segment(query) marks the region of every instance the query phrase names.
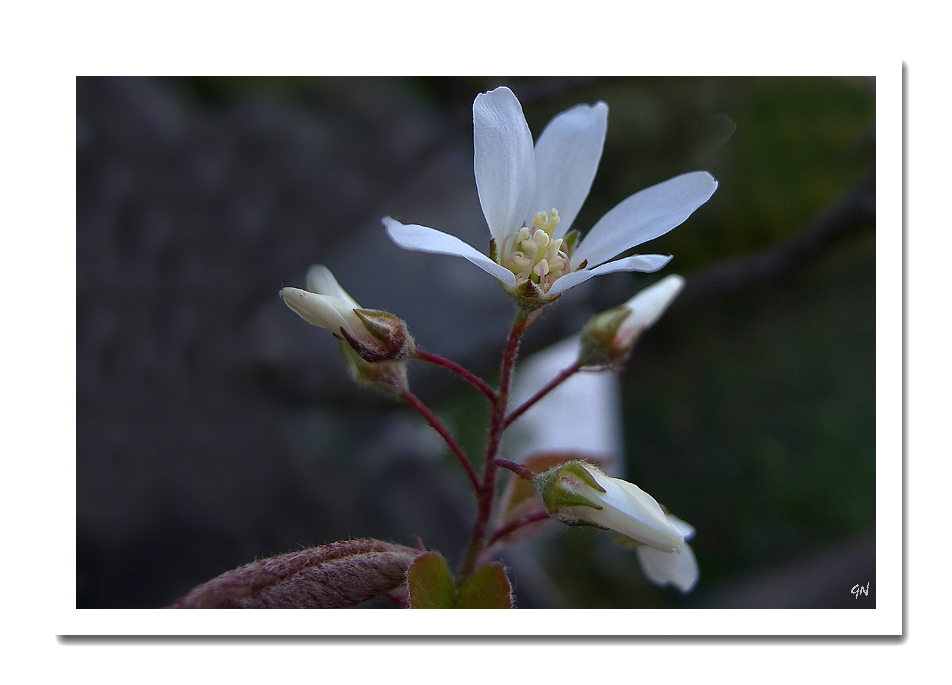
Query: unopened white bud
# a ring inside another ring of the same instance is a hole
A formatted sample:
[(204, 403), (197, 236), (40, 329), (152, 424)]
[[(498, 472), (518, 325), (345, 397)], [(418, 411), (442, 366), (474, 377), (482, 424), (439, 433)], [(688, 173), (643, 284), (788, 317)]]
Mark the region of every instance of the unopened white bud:
[(677, 275), (671, 275), (644, 289), (622, 305), (596, 315), (586, 325), (581, 333), (581, 352), (579, 361), (585, 366), (602, 366), (621, 363), (626, 360), (638, 339), (645, 330), (657, 321), (683, 288), (685, 279)]
[(569, 525), (589, 525), (611, 530), (663, 552), (672, 552), (681, 548), (684, 542), (684, 533), (671, 522), (659, 504), (649, 495), (633, 484), (608, 476), (592, 464), (580, 460), (562, 464), (536, 477), (534, 482), (547, 511), (553, 517)]
[(308, 290), (287, 287), (281, 290), (280, 295), (289, 307), (309, 323), (329, 330), (340, 339), (346, 340), (361, 357), (369, 362), (387, 361), (406, 358), (412, 355), (415, 348), (404, 322), (394, 315), (384, 311), (363, 309), (337, 282), (330, 271), (325, 266), (313, 266), (307, 276)]

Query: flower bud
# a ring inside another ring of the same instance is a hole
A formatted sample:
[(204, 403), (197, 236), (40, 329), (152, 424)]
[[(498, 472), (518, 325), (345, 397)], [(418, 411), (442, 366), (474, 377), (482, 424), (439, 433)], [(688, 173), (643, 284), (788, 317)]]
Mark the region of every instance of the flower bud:
[(388, 361), (408, 358), (414, 354), (415, 346), (404, 322), (393, 314), (379, 310), (354, 309), (353, 312), (363, 325), (362, 333), (369, 333), (369, 338), (366, 334), (357, 336), (342, 328), (341, 333), (347, 341), (362, 358), (370, 362)]
[(676, 275), (671, 275), (644, 289), (622, 305), (596, 315), (586, 325), (581, 333), (582, 348), (579, 360), (585, 366), (605, 366), (620, 363), (627, 359), (641, 334), (656, 321), (684, 287), (684, 279)]
[(338, 340), (340, 348), (349, 372), (353, 380), (360, 385), (384, 393), (398, 396), (408, 389), (406, 363), (402, 360), (371, 362), (364, 359), (359, 352), (344, 340)]
[(533, 481), (549, 515), (568, 525), (587, 525), (611, 530), (662, 552), (672, 552), (681, 549), (685, 536), (678, 526), (674, 525), (657, 502), (649, 495), (633, 484), (608, 476), (591, 464), (580, 460), (559, 465), (537, 476)]
[(407, 358), (413, 354), (415, 347), (404, 322), (394, 315), (383, 311), (362, 309), (338, 283), (329, 270), (323, 266), (313, 266), (309, 272), (307, 280), (308, 290), (287, 287), (280, 291), (280, 295), (291, 309), (309, 323), (330, 330), (336, 337), (345, 339), (363, 359), (369, 362), (380, 362)]
[[(697, 583), (699, 576), (699, 568), (694, 554), (689, 544), (685, 542), (681, 549), (675, 552), (666, 553), (644, 545), (638, 546), (636, 550), (640, 564), (645, 575), (653, 583), (660, 586), (671, 584), (677, 587), (684, 593), (689, 592)], [(669, 522), (679, 529), (686, 541), (694, 536), (694, 528), (668, 512), (667, 517)]]

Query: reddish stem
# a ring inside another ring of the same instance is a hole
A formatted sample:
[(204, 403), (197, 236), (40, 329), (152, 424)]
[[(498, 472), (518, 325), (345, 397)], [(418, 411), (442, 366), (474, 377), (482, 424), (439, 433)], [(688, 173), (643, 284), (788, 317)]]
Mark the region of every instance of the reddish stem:
[(483, 380), (465, 368), (454, 362), (441, 356), (418, 349), (416, 352), (416, 356), (419, 360), (431, 363), (446, 369), (456, 374), (473, 385), (486, 395), (489, 400), (494, 403), (497, 398), (496, 392)]
[(544, 511), (538, 511), (527, 515), (508, 524), (497, 530), (488, 541), (487, 546), (488, 547), (494, 544), (499, 540), (526, 525), (550, 518), (549, 514)]
[(532, 470), (525, 466), (509, 460), (499, 458), (495, 458), (495, 463), (499, 466), (507, 469), (513, 472), (522, 478), (531, 481), (536, 474)]
[(465, 453), (437, 416), (420, 400), (408, 390), (404, 390), (401, 396), (406, 402), (412, 406), (426, 419), (433, 429), (437, 431), (457, 457), (467, 474), (477, 494), (481, 492), (480, 482), (476, 473)]
[(506, 418), (504, 423), (503, 428), (507, 428), (526, 411), (530, 408), (537, 402), (563, 382), (580, 370), (582, 366), (578, 361), (576, 363), (560, 372), (556, 377), (534, 395), (515, 410)]
[(472, 535), (459, 574), (460, 582), (469, 576), (475, 568), (476, 563), (486, 546), (485, 538), (495, 496), (495, 479), (498, 466), (496, 459), (505, 425), (505, 418), (512, 375), (521, 337), (535, 315), (520, 309), (513, 323), (506, 346), (503, 351), (499, 386), (493, 406), (482, 484), (479, 494), (477, 515)]

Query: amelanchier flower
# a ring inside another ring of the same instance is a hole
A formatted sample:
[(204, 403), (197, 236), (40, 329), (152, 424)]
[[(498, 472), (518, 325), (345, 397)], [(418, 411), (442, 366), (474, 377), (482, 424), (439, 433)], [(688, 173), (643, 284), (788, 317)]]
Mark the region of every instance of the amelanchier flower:
[(678, 528), (684, 537), (685, 542), (679, 551), (671, 552), (665, 552), (646, 545), (638, 545), (636, 549), (640, 564), (645, 575), (654, 583), (661, 586), (671, 584), (677, 587), (683, 592), (689, 592), (695, 585), (699, 577), (699, 569), (694, 553), (687, 541), (693, 538), (695, 532), (693, 527), (670, 514), (666, 512), (669, 523)]
[(608, 476), (594, 466), (583, 461), (570, 461), (555, 467), (535, 478), (534, 483), (547, 511), (551, 516), (568, 525), (588, 525), (611, 530), (639, 544), (639, 560), (648, 578), (658, 584), (673, 583), (685, 592), (691, 589), (697, 581), (698, 571), (696, 560), (685, 540), (693, 536), (694, 530), (689, 525), (670, 515), (649, 495), (632, 483)]
[(307, 277), (307, 290), (290, 287), (283, 288), (279, 293), (289, 307), (310, 324), (329, 330), (340, 339), (346, 340), (363, 359), (370, 362), (390, 361), (411, 356), (415, 348), (404, 322), (394, 315), (384, 311), (364, 309), (340, 286), (329, 269), (322, 265), (314, 265), (309, 271)]
[(718, 183), (709, 173), (701, 171), (684, 174), (636, 193), (613, 208), (579, 241), (579, 232), (570, 229), (590, 189), (602, 153), (607, 127), (608, 106), (604, 102), (574, 107), (553, 118), (534, 145), (519, 101), (509, 88), (503, 87), (478, 95), (473, 105), (474, 121), (475, 175), (480, 203), (492, 236), (488, 256), (452, 235), (420, 225), (405, 225), (387, 216), (382, 220), (392, 241), (405, 249), (463, 257), (498, 279), (511, 294), (525, 304), (538, 306), (554, 299), (569, 288), (597, 275), (620, 271), (654, 272), (670, 261), (670, 255), (636, 255), (610, 261), (627, 250), (666, 233), (684, 221), (715, 192)]
[(639, 292), (622, 305), (595, 315), (586, 325), (580, 334), (581, 346), (579, 361), (585, 366), (599, 366), (617, 364), (626, 360), (643, 332), (656, 322), (684, 287), (684, 279), (677, 275), (670, 275)]
[(350, 375), (357, 383), (386, 393), (400, 395), (407, 387), (405, 359), (415, 354), (415, 345), (403, 321), (389, 312), (364, 309), (342, 288), (328, 269), (320, 264), (309, 269), (307, 277), (307, 290), (289, 287), (283, 288), (279, 294), (291, 309), (309, 323), (331, 331), (338, 340)]

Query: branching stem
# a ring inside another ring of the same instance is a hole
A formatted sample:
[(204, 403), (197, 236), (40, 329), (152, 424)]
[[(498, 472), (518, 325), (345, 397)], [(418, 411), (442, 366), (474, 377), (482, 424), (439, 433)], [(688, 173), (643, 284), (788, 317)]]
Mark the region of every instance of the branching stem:
[(416, 356), (419, 360), (427, 362), (446, 369), (456, 374), (480, 390), (488, 398), (491, 403), (495, 403), (497, 399), (496, 391), (491, 388), (486, 382), (471, 372), (455, 362), (435, 354), (417, 349)]
[(496, 481), (496, 473), (499, 465), (496, 459), (502, 436), (506, 426), (506, 413), (508, 405), (510, 385), (521, 338), (530, 323), (535, 317), (533, 312), (519, 310), (513, 323), (506, 346), (503, 350), (499, 385), (493, 405), (481, 490), (479, 490), (477, 516), (472, 534), (458, 575), (460, 583), (475, 570), (475, 565), (487, 545), (486, 535), (495, 497)]
[(476, 472), (465, 453), (437, 416), (420, 400), (408, 390), (404, 390), (401, 397), (424, 417), (433, 429), (441, 436), (458, 459), (466, 472), (477, 494), (481, 493), (481, 485)]
[(559, 385), (577, 372), (583, 367), (577, 362), (571, 366), (566, 368), (562, 372), (514, 411), (506, 418), (503, 425), (503, 429), (507, 428), (526, 411)]
[(496, 458), (495, 463), (500, 467), (508, 469), (523, 479), (531, 481), (536, 474), (532, 470), (521, 464), (504, 459)]
[(529, 524), (550, 518), (549, 514), (544, 511), (538, 511), (513, 521), (500, 528), (492, 535), (487, 544), (487, 548), (491, 546), (499, 540), (519, 529)]

